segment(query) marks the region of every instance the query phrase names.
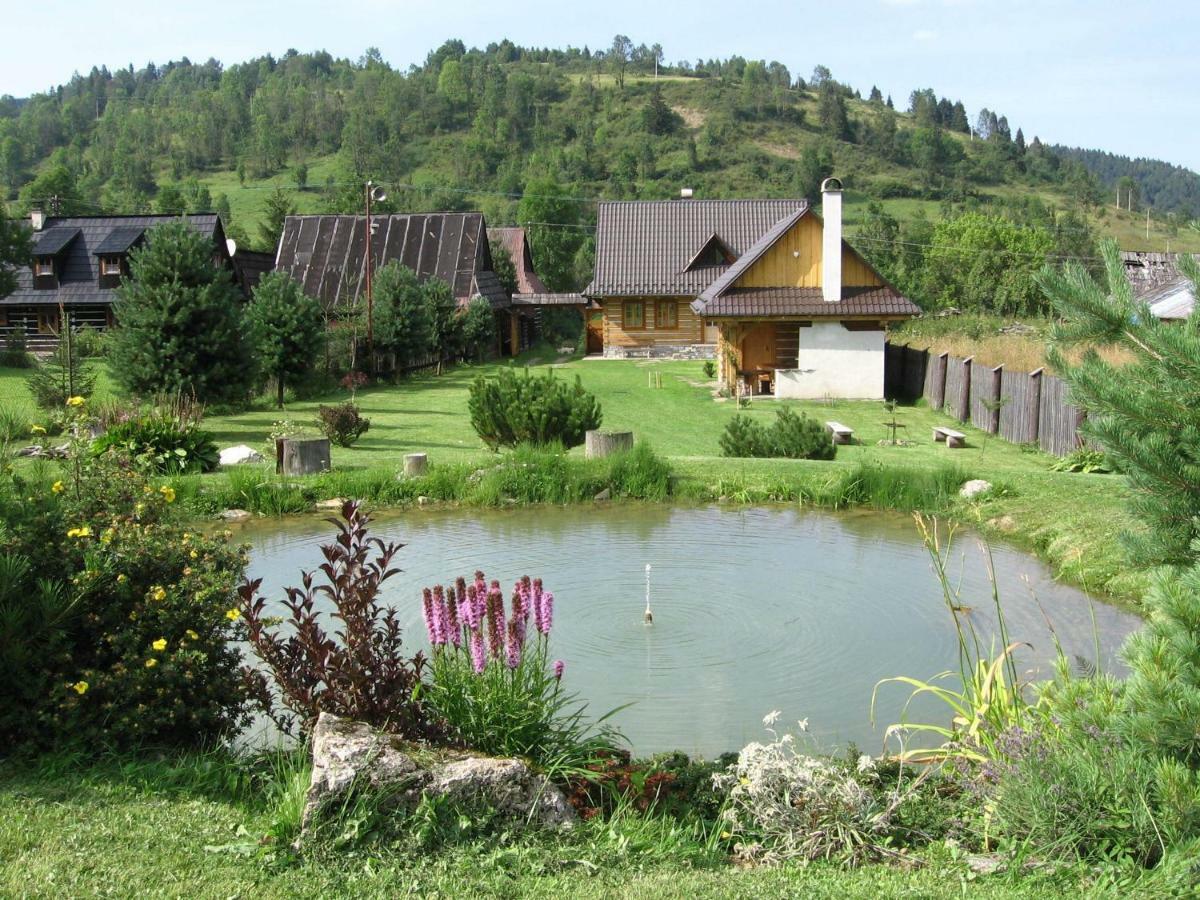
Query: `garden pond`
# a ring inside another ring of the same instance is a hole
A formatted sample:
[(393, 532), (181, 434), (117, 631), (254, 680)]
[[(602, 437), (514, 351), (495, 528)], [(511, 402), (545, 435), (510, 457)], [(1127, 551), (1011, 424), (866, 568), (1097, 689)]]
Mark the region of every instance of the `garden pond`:
[[(381, 513), (373, 520), (373, 536), (405, 544), (393, 562), (404, 571), (385, 583), (384, 600), (398, 608), (412, 651), (429, 648), (421, 614), (421, 589), (481, 570), (509, 590), (519, 575), (541, 577), (557, 599), (550, 655), (566, 660), (564, 686), (588, 702), (592, 716), (629, 704), (612, 718), (639, 756), (672, 749), (710, 757), (765, 737), (762, 719), (770, 710), (781, 710), (780, 730), (806, 718), (815, 746), (833, 751), (852, 741), (865, 751), (879, 753), (886, 725), (899, 720), (909, 690), (897, 683), (882, 687), (873, 726), (869, 718), (872, 690), (878, 680), (899, 674), (924, 679), (959, 667), (956, 629), (915, 524), (908, 516), (862, 512), (834, 513), (788, 507), (689, 507), (614, 505), (494, 510), (416, 510)], [(1118, 648), (1140, 619), (1089, 598), (1083, 591), (1054, 581), (1047, 567), (1023, 552), (994, 543), (990, 550), (1010, 640), (1026, 642), (1017, 653), (1018, 669), (1027, 677), (1049, 676), (1057, 640), (1075, 665), (1119, 670)], [(250, 522), (235, 535), (251, 545), (249, 574), (264, 579), (262, 589), (272, 601), (322, 561), (319, 548), (334, 532), (322, 517)], [(958, 614), (978, 632), (985, 651), (1001, 649), (984, 548), (976, 536), (962, 529), (954, 535), (949, 572), (965, 609)], [(945, 722), (947, 709), (934, 703), (910, 708), (909, 720)], [(644, 624), (648, 566), (653, 625)]]

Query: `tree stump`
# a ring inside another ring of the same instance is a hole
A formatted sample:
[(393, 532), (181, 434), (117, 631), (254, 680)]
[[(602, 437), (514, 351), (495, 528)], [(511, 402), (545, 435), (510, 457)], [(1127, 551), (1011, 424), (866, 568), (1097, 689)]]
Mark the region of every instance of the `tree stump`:
[(419, 477), (426, 474), (428, 463), (427, 454), (423, 453), (415, 453), (411, 454), (406, 454), (404, 458), (404, 475), (410, 477)]
[(276, 441), (276, 473), (287, 475), (303, 475), (319, 473), (330, 470), (331, 456), (331, 447), (330, 440), (326, 438), (281, 438)]
[(614, 453), (631, 449), (634, 442), (633, 432), (605, 432), (597, 430), (590, 430), (585, 433), (585, 455), (588, 459), (605, 457)]

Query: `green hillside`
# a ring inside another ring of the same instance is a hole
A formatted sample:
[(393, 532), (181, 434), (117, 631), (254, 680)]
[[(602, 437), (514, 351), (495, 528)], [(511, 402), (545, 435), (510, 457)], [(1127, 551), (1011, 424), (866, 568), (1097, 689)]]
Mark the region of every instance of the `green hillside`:
[[(578, 287), (589, 271), (594, 199), (670, 198), (688, 186), (700, 197), (816, 196), (822, 178), (836, 173), (847, 186), (848, 234), (883, 272), (925, 305), (967, 304), (966, 291), (928, 274), (925, 256), (951, 237), (942, 227), (972, 213), (991, 230), (978, 247), (957, 231), (966, 253), (1006, 254), (1030, 268), (1071, 258), (1095, 264), (1097, 238), (1111, 235), (1126, 249), (1200, 250), (1200, 236), (1175, 213), (1147, 218), (1144, 211), (1114, 211), (1107, 191), (1089, 169), (985, 109), (971, 120), (963, 106), (924, 88), (903, 99), (862, 92), (837, 81), (823, 66), (803, 78), (778, 63), (733, 58), (659, 69), (653, 77), (655, 50), (616, 41), (608, 51), (525, 49), (504, 41), (479, 51), (450, 40), (409, 71), (394, 70), (373, 51), (357, 61), (294, 52), (225, 67), (215, 61), (93, 72), (23, 101), (0, 99), (0, 185), (13, 215), (36, 204), (76, 213), (219, 210), (241, 244), (267, 249), (284, 212), (358, 211), (365, 179), (382, 183), (390, 196), (380, 211), (481, 209), (493, 224), (529, 224), (554, 287)], [(1016, 247), (1015, 229), (1037, 230), (1036, 253)]]

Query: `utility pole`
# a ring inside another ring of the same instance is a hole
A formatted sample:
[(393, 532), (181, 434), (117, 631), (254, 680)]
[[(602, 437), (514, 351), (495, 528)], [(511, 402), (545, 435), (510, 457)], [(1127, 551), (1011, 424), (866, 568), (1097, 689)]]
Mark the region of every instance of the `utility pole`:
[(365, 226), (365, 261), (367, 316), (368, 365), (373, 371), (374, 359), (373, 334), (372, 262), (371, 253), (371, 240), (373, 232), (371, 217), (371, 207), (373, 183), (368, 179), (365, 186), (365, 207), (366, 211)]
[(1150, 211), (1149, 206), (1147, 206), (1146, 213), (1146, 240), (1148, 241), (1150, 237)]

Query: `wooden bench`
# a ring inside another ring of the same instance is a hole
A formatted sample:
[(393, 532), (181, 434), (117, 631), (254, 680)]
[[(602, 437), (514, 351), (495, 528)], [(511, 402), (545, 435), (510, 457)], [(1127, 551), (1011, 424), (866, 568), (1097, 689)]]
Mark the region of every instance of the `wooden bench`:
[(831, 433), (833, 444), (850, 444), (853, 440), (853, 430), (841, 423), (834, 421), (827, 421), (825, 424), (826, 429)]
[(938, 426), (933, 428), (933, 440), (936, 442), (945, 442), (948, 448), (952, 449), (965, 447), (965, 434), (947, 427)]

